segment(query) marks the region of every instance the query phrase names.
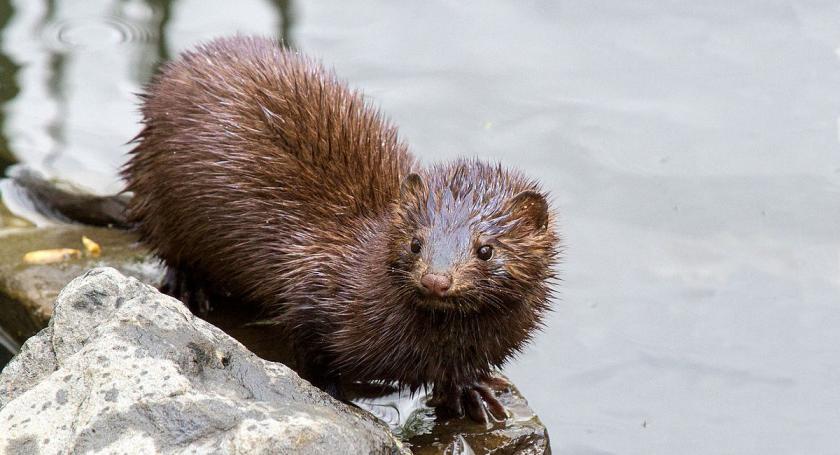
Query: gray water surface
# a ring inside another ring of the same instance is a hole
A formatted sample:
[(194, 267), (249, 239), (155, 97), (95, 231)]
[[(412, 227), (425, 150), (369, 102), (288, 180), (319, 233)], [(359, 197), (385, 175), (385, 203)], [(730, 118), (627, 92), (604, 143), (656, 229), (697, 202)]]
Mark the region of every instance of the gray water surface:
[(318, 57), (366, 94), (399, 124), (415, 153), (428, 163), (466, 155), (498, 160), (540, 179), (552, 194), (567, 244), (561, 291), (544, 333), (506, 370), (547, 424), (556, 454), (840, 454), (840, 108), (840, 7), (834, 1), (645, 1), (623, 2), (556, 1), (296, 2), (198, 0), (47, 2), (21, 1), (0, 5), (6, 11), (0, 44), (0, 98), (2, 102), (0, 165), (12, 159), (104, 194), (122, 189), (116, 173), (138, 125), (136, 93), (156, 68), (157, 62), (210, 37), (238, 32), (284, 36), (292, 45)]

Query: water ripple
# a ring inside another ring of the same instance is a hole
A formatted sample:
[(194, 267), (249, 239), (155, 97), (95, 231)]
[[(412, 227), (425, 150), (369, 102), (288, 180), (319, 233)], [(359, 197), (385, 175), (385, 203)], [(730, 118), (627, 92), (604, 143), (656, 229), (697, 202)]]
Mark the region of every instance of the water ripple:
[(41, 38), (47, 46), (57, 51), (95, 50), (125, 43), (151, 42), (156, 38), (156, 32), (140, 24), (118, 17), (98, 17), (74, 18), (52, 22), (42, 29)]

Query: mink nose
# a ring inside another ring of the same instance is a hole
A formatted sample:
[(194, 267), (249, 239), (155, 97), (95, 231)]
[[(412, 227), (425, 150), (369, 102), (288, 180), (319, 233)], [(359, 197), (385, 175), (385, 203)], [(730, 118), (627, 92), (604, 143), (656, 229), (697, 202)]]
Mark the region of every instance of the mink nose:
[(438, 274), (426, 273), (428, 274), (423, 275), (420, 281), (423, 286), (431, 293), (439, 297), (443, 297), (449, 289), (451, 285), (451, 278), (447, 276)]

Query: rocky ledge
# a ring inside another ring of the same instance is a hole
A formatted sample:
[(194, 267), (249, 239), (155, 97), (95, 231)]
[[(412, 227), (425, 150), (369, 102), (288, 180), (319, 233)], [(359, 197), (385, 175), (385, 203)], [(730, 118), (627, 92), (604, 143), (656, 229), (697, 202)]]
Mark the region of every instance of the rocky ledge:
[(308, 384), (283, 365), (262, 360), (217, 328), (193, 316), (179, 302), (111, 268), (99, 268), (72, 281), (59, 295), (49, 327), (28, 340), (0, 376), (0, 453), (395, 453), (409, 453), (386, 426), (368, 413), (339, 402)]

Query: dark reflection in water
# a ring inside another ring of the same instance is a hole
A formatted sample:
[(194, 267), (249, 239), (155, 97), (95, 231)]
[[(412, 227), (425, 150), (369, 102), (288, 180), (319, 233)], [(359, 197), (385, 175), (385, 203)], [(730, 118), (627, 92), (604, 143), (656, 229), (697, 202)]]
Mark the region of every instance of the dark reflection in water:
[(272, 3), (277, 10), (280, 19), (279, 36), (284, 44), (290, 47), (296, 47), (291, 31), (295, 21), (293, 3), (289, 0), (272, 0)]
[(171, 17), (171, 6), (172, 2), (167, 0), (147, 0), (147, 2), (157, 15), (156, 40), (156, 57), (158, 65), (170, 59), (170, 53), (167, 45), (166, 30), (168, 24)]
[[(48, 57), (49, 78), (47, 84), (48, 93), (50, 98), (55, 101), (59, 113), (46, 125), (46, 133), (52, 140), (54, 147), (48, 152), (43, 161), (44, 167), (53, 168), (55, 160), (61, 155), (62, 151), (61, 147), (65, 144), (65, 121), (68, 115), (64, 91), (65, 69), (67, 57), (64, 53), (60, 53), (53, 48), (47, 53)], [(47, 7), (44, 15), (39, 25), (40, 30), (44, 30), (48, 25), (56, 22), (56, 0), (48, 0), (46, 3)]]
[[(16, 79), (19, 66), (10, 57), (4, 53), (0, 52), (0, 106), (8, 100), (12, 98), (17, 94), (19, 90)], [(14, 162), (14, 157), (4, 132), (5, 114), (4, 110), (0, 108), (0, 175), (2, 175), (7, 167)], [(0, 31), (4, 28), (11, 18), (13, 11), (11, 0), (0, 0)]]
[[(163, 62), (190, 45), (218, 35), (253, 32), (276, 36), (293, 47), (294, 8), (289, 0), (250, 0), (239, 3), (154, 0), (139, 1), (105, 0), (71, 4), (60, 0), (22, 3), (16, 12), (8, 1), (3, 2), (0, 16), (4, 38), (0, 80), (0, 102), (13, 101), (4, 105), (3, 118), (15, 118), (14, 125), (0, 123), (5, 138), (0, 143), (0, 164), (3, 170), (12, 162), (21, 161), (49, 175), (79, 182), (100, 193), (119, 191), (120, 185), (115, 175), (126, 150), (125, 144), (136, 132), (138, 121), (135, 96)], [(196, 27), (201, 21), (210, 21), (207, 25)]]

